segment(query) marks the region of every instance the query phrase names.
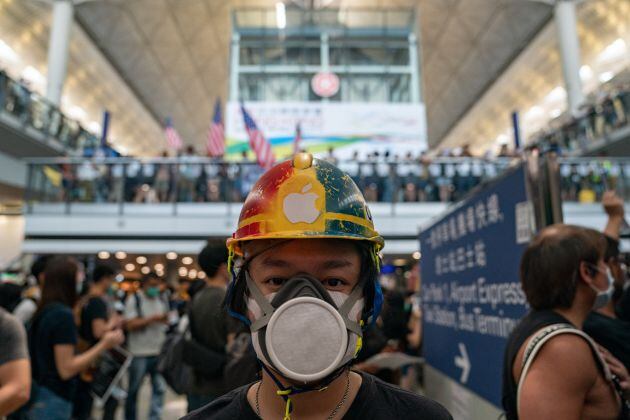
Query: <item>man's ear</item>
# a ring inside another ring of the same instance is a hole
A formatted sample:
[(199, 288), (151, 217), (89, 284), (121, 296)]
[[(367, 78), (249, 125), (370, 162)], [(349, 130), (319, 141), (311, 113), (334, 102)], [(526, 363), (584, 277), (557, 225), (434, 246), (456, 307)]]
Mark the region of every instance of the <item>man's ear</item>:
[(596, 275), (596, 270), (587, 263), (583, 261), (581, 261), (579, 267), (579, 279), (577, 280), (581, 280), (580, 279), (589, 285), (593, 283), (595, 275)]

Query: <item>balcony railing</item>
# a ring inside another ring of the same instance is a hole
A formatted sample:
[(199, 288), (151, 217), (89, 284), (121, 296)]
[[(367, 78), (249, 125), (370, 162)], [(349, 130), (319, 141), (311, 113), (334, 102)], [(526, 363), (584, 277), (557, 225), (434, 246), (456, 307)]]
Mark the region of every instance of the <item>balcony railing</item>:
[[(26, 195), (27, 211), (32, 211), (34, 204), (47, 203), (65, 204), (69, 213), (74, 203), (119, 204), (120, 213), (124, 213), (126, 204), (147, 204), (170, 203), (175, 214), (179, 203), (241, 203), (263, 171), (254, 162), (227, 162), (214, 159), (190, 157), (186, 158), (146, 159), (116, 158), (92, 159), (81, 158), (33, 159), (29, 161)], [(350, 161), (336, 162), (339, 167), (350, 174), (369, 202), (405, 203), (434, 202), (453, 202), (459, 200), (477, 185), (495, 177), (511, 164), (511, 159), (486, 160), (473, 158), (449, 158), (422, 162), (412, 161), (387, 162), (383, 161)], [(615, 189), (624, 200), (630, 200), (630, 158), (561, 158), (559, 161), (562, 197), (566, 201), (593, 202), (599, 200), (606, 189)]]
[(31, 127), (43, 134), (45, 138), (52, 138), (58, 141), (70, 155), (87, 148), (99, 147), (99, 138), (82, 127), (78, 121), (64, 115), (59, 108), (49, 102), (42, 96), (28, 88), (26, 84), (11, 79), (5, 73), (0, 71), (0, 113), (6, 113), (15, 117), (23, 127)]

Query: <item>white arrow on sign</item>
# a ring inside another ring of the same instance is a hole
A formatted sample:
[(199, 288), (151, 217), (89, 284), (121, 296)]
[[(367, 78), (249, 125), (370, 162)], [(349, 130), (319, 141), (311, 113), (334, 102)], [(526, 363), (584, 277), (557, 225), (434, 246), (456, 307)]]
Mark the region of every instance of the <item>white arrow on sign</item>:
[(458, 343), (459, 350), (460, 354), (454, 358), (454, 362), (456, 366), (462, 369), (462, 372), (460, 378), (460, 382), (467, 383), (471, 367), (470, 361), (465, 345), (462, 343)]

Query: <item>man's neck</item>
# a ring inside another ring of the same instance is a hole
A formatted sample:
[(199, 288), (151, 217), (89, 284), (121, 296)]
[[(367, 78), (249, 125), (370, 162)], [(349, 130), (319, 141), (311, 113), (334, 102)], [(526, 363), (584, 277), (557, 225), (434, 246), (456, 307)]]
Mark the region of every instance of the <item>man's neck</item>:
[(224, 278), (220, 276), (215, 276), (206, 279), (206, 284), (210, 287), (226, 288), (227, 284)]
[(555, 312), (561, 315), (571, 322), (575, 326), (582, 330), (584, 322), (592, 310), (593, 301), (589, 294), (592, 293), (584, 287), (582, 288), (578, 287), (575, 294), (572, 304), (569, 308), (558, 308), (554, 309)]
[[(339, 408), (338, 414), (340, 419), (353, 402), (361, 385), (362, 379), (360, 375), (352, 372), (344, 372), (327, 386), (325, 390), (307, 392), (291, 396), (293, 408), (292, 412), (296, 418), (311, 419), (327, 418), (340, 403), (344, 401)], [(262, 373), (262, 380), (258, 394), (258, 405), (263, 418), (282, 418), (285, 412), (286, 402), (282, 397), (277, 395), (278, 388), (269, 374), (263, 368)], [(256, 389), (258, 385), (254, 385), (250, 390), (249, 400), (253, 407), (256, 411)], [(286, 386), (286, 381), (278, 377)]]

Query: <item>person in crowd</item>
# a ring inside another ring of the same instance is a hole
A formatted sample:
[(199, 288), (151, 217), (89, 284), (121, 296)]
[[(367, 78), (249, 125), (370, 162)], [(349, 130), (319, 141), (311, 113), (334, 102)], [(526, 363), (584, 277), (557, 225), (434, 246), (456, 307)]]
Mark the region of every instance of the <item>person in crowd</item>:
[(50, 259), (47, 263), (43, 275), (42, 297), (29, 329), (29, 348), (32, 366), (33, 379), (37, 386), (28, 415), (29, 419), (66, 420), (71, 417), (76, 389), (77, 375), (92, 365), (103, 352), (123, 343), (124, 337), (121, 331), (107, 331), (98, 342), (88, 350), (80, 354), (76, 354), (77, 330), (72, 310), (77, 301), (77, 296), (83, 281), (83, 275), (77, 262), (72, 257), (58, 256)]
[(0, 307), (0, 418), (9, 415), (18, 409), (28, 401), (30, 397), (31, 387), (31, 370), (27, 346), (26, 333), (21, 321)]
[(180, 157), (181, 162), (179, 166), (179, 172), (177, 184), (178, 184), (179, 198), (179, 202), (193, 202), (195, 199), (195, 181), (199, 178), (201, 171), (201, 165), (193, 163), (196, 154), (193, 146), (188, 146), (185, 151)]
[(47, 262), (51, 257), (47, 255), (44, 255), (37, 258), (31, 266), (30, 278), (27, 282), (31, 285), (26, 289), (22, 300), (13, 311), (13, 313), (25, 326), (31, 320), (37, 309), (37, 305), (41, 297), (41, 289), (44, 269)]
[(330, 163), (334, 165), (337, 165), (338, 161), (335, 155), (334, 154), (334, 149), (333, 147), (329, 147), (327, 150), (327, 154), (325, 158), (324, 159)]
[(510, 335), (506, 350), (503, 371), (503, 404), (508, 420), (517, 419), (523, 420), (544, 418), (565, 419), (590, 418), (615, 419), (620, 417), (621, 405), (607, 363), (600, 357), (595, 342), (581, 331), (585, 321), (592, 309), (606, 303), (610, 284), (604, 257), (606, 242), (602, 234), (592, 229), (568, 225), (554, 225), (542, 230), (527, 248), (521, 260), (520, 269), (521, 286), (532, 310), (523, 318)]
[(612, 191), (607, 191), (604, 195), (602, 201), (603, 206), (609, 218), (604, 232), (607, 242), (604, 260), (607, 266), (607, 275), (613, 278), (612, 284), (607, 291), (611, 298), (605, 305), (591, 312), (585, 322), (584, 329), (598, 343), (623, 363), (626, 368), (630, 370), (630, 323), (619, 319), (614, 308), (622, 297), (625, 280), (619, 261), (619, 233), (624, 217), (623, 200)]
[[(379, 253), (384, 241), (374, 229), (370, 214), (361, 192), (346, 174), (324, 160), (314, 159), (311, 154), (301, 153), (266, 172), (257, 183), (244, 204), (237, 230), (228, 241), (230, 255), (237, 255), (235, 275), (227, 295), (226, 304), (230, 313), (250, 326), (254, 348), (263, 368), (261, 380), (234, 390), (189, 415), (185, 419), (334, 418), (348, 417), (377, 419), (410, 418), (451, 419), (449, 413), (436, 402), (384, 383), (368, 374), (352, 372), (349, 365), (360, 348), (362, 328), (378, 316), (381, 298), (378, 286)], [(300, 196), (309, 199), (314, 196), (313, 207), (299, 204)], [(326, 184), (317, 180), (326, 173)], [(301, 194), (307, 186), (310, 196)]]
[(157, 370), (157, 359), (166, 337), (168, 319), (169, 305), (161, 296), (161, 279), (154, 273), (149, 273), (142, 280), (142, 285), (141, 289), (127, 297), (124, 310), (125, 325), (128, 332), (127, 337), (128, 350), (132, 353), (133, 359), (129, 368), (129, 383), (128, 394), (125, 405), (125, 420), (133, 420), (137, 419), (137, 398), (140, 387), (145, 376), (149, 375), (151, 379), (152, 393), (148, 420), (160, 420), (166, 386), (164, 379)]
[[(81, 298), (76, 306), (75, 313), (78, 323), (78, 351), (83, 352), (95, 346), (102, 337), (109, 331), (121, 330), (123, 320), (111, 309), (108, 297), (113, 291), (112, 286), (115, 281), (116, 270), (108, 265), (100, 265), (95, 267), (86, 295)], [(93, 400), (90, 391), (92, 379), (92, 369), (88, 369), (80, 373), (73, 411), (73, 418), (77, 420), (90, 420)], [(109, 398), (105, 404), (103, 418), (113, 420), (117, 404), (116, 398)]]
[(20, 273), (16, 271), (9, 271), (3, 275), (4, 278), (0, 279), (0, 308), (4, 309), (8, 312), (13, 312), (22, 300), (22, 290), (23, 288), (21, 284), (22, 280)]
[[(198, 256), (198, 264), (207, 276), (205, 280), (206, 286), (196, 294), (190, 305), (189, 312), (190, 331), (193, 339), (204, 347), (220, 354), (225, 354), (228, 337), (228, 325), (227, 314), (222, 308), (222, 303), (225, 297), (225, 291), (230, 279), (227, 268), (228, 252), (223, 242), (207, 244)], [(224, 390), (222, 374), (214, 375), (204, 374), (203, 370), (195, 369), (193, 386), (191, 392), (187, 395), (188, 405), (188, 413), (202, 407), (223, 394)]]

